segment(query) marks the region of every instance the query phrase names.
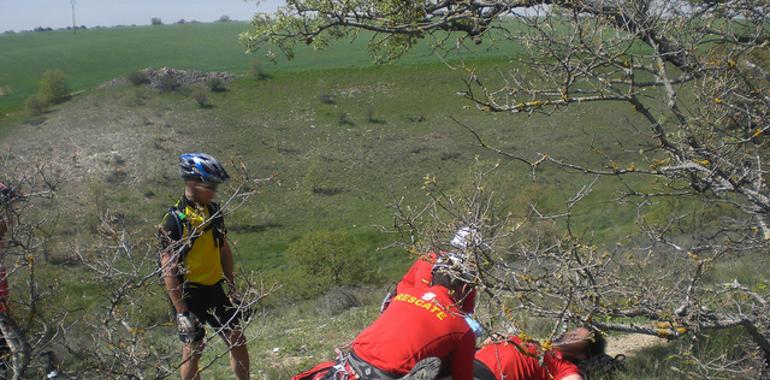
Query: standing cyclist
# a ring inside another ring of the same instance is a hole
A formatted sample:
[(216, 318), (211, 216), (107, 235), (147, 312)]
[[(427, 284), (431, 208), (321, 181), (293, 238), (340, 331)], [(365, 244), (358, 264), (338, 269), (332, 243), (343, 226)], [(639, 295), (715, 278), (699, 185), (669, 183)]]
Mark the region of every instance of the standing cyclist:
[[(236, 300), (235, 294), (232, 253), (227, 243), (223, 216), (217, 203), (213, 202), (218, 186), (230, 178), (220, 163), (212, 156), (200, 152), (179, 155), (180, 174), (185, 184), (184, 196), (165, 215), (160, 226), (161, 247), (160, 260), (164, 284), (176, 312), (179, 336), (183, 343), (181, 374), (183, 380), (199, 380), (198, 364), (205, 345), (204, 340), (205, 335), (204, 322), (216, 330), (230, 349), (230, 365), (237, 379), (249, 379), (249, 357), (240, 321), (244, 318), (230, 299)], [(223, 282), (227, 286), (228, 294), (223, 287)]]

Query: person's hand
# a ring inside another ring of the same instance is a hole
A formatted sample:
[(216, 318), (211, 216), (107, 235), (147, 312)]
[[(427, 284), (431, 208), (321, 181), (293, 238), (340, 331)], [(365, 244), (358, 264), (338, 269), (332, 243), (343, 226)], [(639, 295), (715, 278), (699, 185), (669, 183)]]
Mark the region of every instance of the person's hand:
[(395, 295), (394, 291), (389, 291), (385, 296), (381, 303), (380, 308), (380, 313), (382, 314), (388, 308), (392, 301)]

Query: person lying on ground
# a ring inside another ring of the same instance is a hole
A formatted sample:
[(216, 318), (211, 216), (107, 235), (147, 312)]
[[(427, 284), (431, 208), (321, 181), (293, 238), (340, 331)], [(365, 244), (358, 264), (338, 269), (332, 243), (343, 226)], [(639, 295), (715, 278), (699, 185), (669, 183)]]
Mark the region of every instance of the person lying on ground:
[[(517, 337), (513, 336), (506, 339), (490, 339), (484, 343), (483, 347), (476, 352), (474, 364), (474, 380), (584, 380), (578, 364), (595, 356), (603, 355), (606, 347), (606, 340), (597, 332), (593, 332), (587, 328), (581, 327), (567, 332), (553, 342), (553, 348), (544, 352), (538, 344), (531, 342), (523, 342)], [(539, 360), (542, 354), (542, 362)]]
[(367, 328), (354, 339), (349, 353), (341, 355), (336, 362), (322, 363), (311, 370), (295, 376), (291, 380), (335, 380), (339, 379), (362, 380), (387, 380), (403, 378), (420, 362), (429, 358), (438, 358), (441, 362), (441, 372), (457, 380), (471, 380), (473, 376), (473, 356), (475, 352), (475, 336), (463, 317), (462, 302), (473, 289), (472, 283), (475, 273), (467, 267), (459, 255), (442, 255), (433, 266), (430, 286), (425, 288), (401, 287), (388, 308)]

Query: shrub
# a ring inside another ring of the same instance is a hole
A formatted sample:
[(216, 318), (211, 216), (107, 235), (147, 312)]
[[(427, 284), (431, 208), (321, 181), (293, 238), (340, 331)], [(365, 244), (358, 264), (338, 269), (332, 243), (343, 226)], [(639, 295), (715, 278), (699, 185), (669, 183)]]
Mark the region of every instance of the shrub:
[(319, 96), (319, 100), (322, 104), (331, 105), (335, 105), (336, 101), (333, 95), (327, 94), (323, 94)]
[(369, 107), (367, 110), (366, 117), (368, 122), (374, 124), (381, 124), (385, 123), (385, 121), (377, 118), (372, 107)]
[(231, 21), (230, 17), (226, 15), (223, 15), (219, 17), (218, 22), (229, 22)]
[(170, 75), (163, 75), (158, 81), (157, 87), (160, 91), (165, 92), (170, 92), (178, 90), (181, 86), (178, 80), (174, 77)]
[(210, 107), (208, 96), (205, 92), (204, 90), (196, 88), (196, 89), (192, 91), (192, 97), (197, 103), (200, 108), (206, 108)]
[(69, 92), (69, 90), (66, 84), (64, 73), (58, 69), (49, 69), (44, 72), (40, 82), (37, 96), (39, 101), (43, 101), (46, 105), (59, 103), (67, 99)]
[(186, 20), (185, 19), (181, 19), (177, 21), (176, 24), (185, 24), (186, 22)]
[(250, 68), (249, 73), (251, 78), (262, 81), (263, 80), (271, 79), (271, 75), (265, 71), (260, 63), (256, 60), (252, 60), (250, 64)]
[(148, 76), (145, 72), (141, 70), (137, 70), (130, 73), (126, 76), (127, 80), (132, 84), (137, 86), (139, 85), (146, 84), (150, 83), (150, 80)]
[(338, 123), (339, 125), (352, 126), (356, 126), (355, 122), (351, 119), (351, 115), (349, 113), (340, 111), (338, 114)]
[(422, 122), (427, 120), (425, 116), (421, 114), (417, 114), (419, 115), (412, 115), (407, 117), (407, 118), (410, 122), (417, 123)]
[(37, 95), (33, 95), (26, 99), (25, 103), (25, 107), (28, 112), (33, 116), (37, 116), (42, 114), (46, 112), (47, 108), (47, 104), (39, 99)]
[(151, 17), (151, 25), (157, 26), (159, 25), (163, 25), (163, 23), (161, 19), (157, 17), (153, 17), (152, 19)]
[(219, 78), (213, 77), (215, 78), (209, 78), (206, 83), (211, 92), (223, 92), (227, 90), (227, 89), (223, 80)]
[(307, 233), (288, 247), (286, 253), (290, 265), (307, 279), (309, 284), (320, 291), (324, 291), (334, 286), (355, 285), (369, 280), (373, 271), (362, 258), (354, 252), (354, 247), (346, 231), (337, 231), (321, 230)]

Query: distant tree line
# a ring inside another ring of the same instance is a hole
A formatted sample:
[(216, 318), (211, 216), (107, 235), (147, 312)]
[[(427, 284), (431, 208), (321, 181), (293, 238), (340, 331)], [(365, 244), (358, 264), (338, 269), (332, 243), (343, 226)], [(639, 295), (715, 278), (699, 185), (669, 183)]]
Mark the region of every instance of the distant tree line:
[[(48, 32), (56, 30), (85, 30), (89, 28), (83, 24), (79, 26), (69, 26), (61, 28), (57, 28), (38, 26), (31, 30), (34, 32)], [(201, 23), (201, 21), (195, 20), (186, 20), (183, 18), (175, 22), (175, 24), (196, 24)], [(234, 21), (227, 15), (222, 15), (213, 22), (229, 22)], [(165, 25), (160, 17), (153, 17), (150, 24), (156, 26), (161, 25)], [(7, 35), (17, 34), (17, 31), (13, 30), (7, 30), (1, 33)], [(136, 27), (139, 25), (133, 24), (129, 25), (116, 25), (113, 27)], [(97, 29), (110, 28), (105, 26), (93, 26), (92, 29)], [(24, 32), (28, 30), (22, 30), (18, 32)]]
[[(38, 26), (31, 30), (34, 32), (48, 32), (56, 30), (73, 30), (73, 26), (68, 26), (64, 28), (59, 28), (55, 29), (50, 27), (46, 27)], [(85, 30), (89, 28), (84, 25), (80, 25), (82, 26), (74, 26), (75, 31), (76, 30)], [(7, 30), (1, 34), (8, 35), (16, 34), (17, 32), (13, 30)], [(24, 30), (20, 31), (24, 33)], [(98, 28), (100, 27), (95, 27)]]

